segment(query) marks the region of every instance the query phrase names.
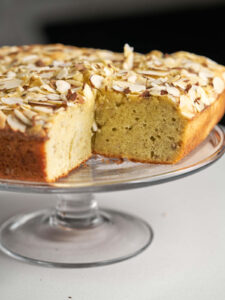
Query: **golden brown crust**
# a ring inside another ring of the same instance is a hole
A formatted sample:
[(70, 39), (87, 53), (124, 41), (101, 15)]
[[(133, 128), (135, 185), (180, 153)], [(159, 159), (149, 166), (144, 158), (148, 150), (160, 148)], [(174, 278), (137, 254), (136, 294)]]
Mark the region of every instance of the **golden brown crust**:
[(224, 114), (225, 110), (225, 90), (218, 98), (214, 103), (209, 106), (202, 112), (197, 115), (191, 120), (188, 123), (184, 138), (183, 144), (182, 151), (180, 155), (175, 162), (181, 159), (189, 153), (201, 143), (208, 135), (217, 123), (220, 121)]
[(0, 177), (3, 179), (28, 180), (31, 181), (46, 181), (46, 177), (47, 175), (45, 171), (46, 162), (45, 155), (45, 140), (32, 140), (24, 139), (23, 136), (15, 132), (11, 132), (8, 136), (4, 135), (0, 135)]

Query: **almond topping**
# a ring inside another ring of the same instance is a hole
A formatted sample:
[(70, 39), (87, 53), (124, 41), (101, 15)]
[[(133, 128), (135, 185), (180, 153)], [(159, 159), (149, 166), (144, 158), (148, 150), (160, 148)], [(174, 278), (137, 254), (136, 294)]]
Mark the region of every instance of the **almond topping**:
[(223, 80), (221, 78), (217, 77), (216, 76), (213, 80), (213, 85), (214, 89), (216, 92), (216, 93), (220, 94), (224, 89), (225, 85)]
[(67, 93), (67, 92), (71, 87), (71, 85), (67, 82), (63, 80), (57, 80), (56, 83), (56, 88), (58, 92), (62, 94)]
[(179, 97), (180, 95), (180, 91), (176, 88), (171, 86), (167, 86), (169, 87), (166, 87), (167, 92), (171, 95), (175, 97)]
[(8, 115), (7, 118), (7, 122), (11, 129), (15, 131), (25, 132), (26, 128), (26, 126), (19, 121), (16, 117), (12, 115)]
[(133, 48), (131, 47), (127, 44), (125, 44), (124, 49), (124, 58), (125, 58), (124, 60), (123, 67), (125, 70), (129, 70), (132, 69), (133, 65), (133, 59), (134, 55), (133, 52)]
[(90, 80), (93, 86), (98, 89), (101, 87), (104, 79), (102, 76), (98, 75), (92, 75), (90, 78)]
[(22, 82), (22, 80), (14, 78), (9, 80), (0, 81), (0, 90), (3, 89), (10, 89), (18, 87)]
[(169, 74), (169, 72), (157, 70), (138, 70), (140, 71), (136, 71), (140, 74), (146, 75), (159, 76), (165, 76)]
[(39, 105), (41, 106), (33, 106), (33, 109), (36, 111), (45, 113), (50, 114), (53, 112), (53, 109), (49, 107), (43, 106)]
[(16, 97), (7, 97), (9, 98), (2, 97), (1, 100), (4, 104), (13, 105), (18, 104), (22, 104), (23, 102), (22, 98)]
[(144, 91), (146, 88), (146, 86), (144, 85), (138, 84), (122, 81), (114, 81), (112, 87), (114, 90), (119, 91), (123, 91), (127, 88), (129, 88), (131, 92), (138, 92), (136, 93)]
[(85, 97), (86, 97), (87, 100), (91, 100), (93, 96), (93, 93), (89, 85), (87, 84), (85, 84), (83, 92)]
[(30, 120), (20, 111), (17, 109), (15, 109), (14, 112), (15, 116), (21, 121), (25, 124), (28, 125), (30, 125), (31, 127), (32, 124)]

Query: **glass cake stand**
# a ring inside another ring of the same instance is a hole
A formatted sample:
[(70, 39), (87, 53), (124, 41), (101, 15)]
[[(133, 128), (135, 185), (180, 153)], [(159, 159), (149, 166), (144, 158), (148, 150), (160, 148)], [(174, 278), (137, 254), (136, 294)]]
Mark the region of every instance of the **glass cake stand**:
[(50, 184), (18, 181), (12, 180), (0, 180), (0, 190), (28, 193), (53, 193), (58, 200), (55, 208), (38, 211), (31, 213), (12, 217), (0, 227), (0, 249), (10, 256), (20, 260), (45, 266), (78, 268), (105, 265), (121, 261), (133, 257), (148, 247), (153, 239), (153, 232), (150, 226), (144, 221), (137, 217), (122, 212), (106, 209), (99, 209), (94, 194), (101, 192), (116, 191), (144, 187), (174, 180), (201, 170), (214, 162), (222, 156), (225, 151), (225, 135), (222, 127), (216, 126), (204, 142), (181, 161), (174, 165), (159, 165), (135, 163), (125, 160), (108, 159), (98, 156), (94, 157), (81, 167), (73, 172), (68, 177), (60, 179), (57, 183)]

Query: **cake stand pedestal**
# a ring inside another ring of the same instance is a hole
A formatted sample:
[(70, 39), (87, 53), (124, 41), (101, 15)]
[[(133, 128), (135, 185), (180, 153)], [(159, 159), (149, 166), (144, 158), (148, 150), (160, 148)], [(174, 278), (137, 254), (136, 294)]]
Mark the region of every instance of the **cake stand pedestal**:
[(0, 249), (8, 255), (19, 260), (46, 266), (74, 268), (90, 267), (110, 264), (130, 258), (141, 252), (149, 246), (153, 238), (153, 232), (150, 226), (144, 221), (137, 217), (122, 212), (106, 209), (99, 209), (94, 194), (101, 192), (124, 190), (153, 185), (177, 179), (184, 176), (189, 175), (210, 165), (222, 156), (225, 151), (225, 137), (223, 129), (216, 126), (207, 138), (199, 147), (177, 164), (173, 165), (157, 165), (134, 163), (127, 161), (121, 163), (117, 160), (103, 158), (98, 156), (91, 159), (88, 163), (64, 178), (53, 184), (39, 183), (8, 180), (0, 180), (0, 189), (4, 190), (31, 193), (45, 193), (54, 194), (57, 201), (56, 207), (27, 214), (12, 217), (0, 227)]

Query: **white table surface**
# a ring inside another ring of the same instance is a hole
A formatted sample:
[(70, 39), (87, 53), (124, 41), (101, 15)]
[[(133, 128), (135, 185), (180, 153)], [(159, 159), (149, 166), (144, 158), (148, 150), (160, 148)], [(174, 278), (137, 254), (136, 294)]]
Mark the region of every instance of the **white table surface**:
[[(155, 235), (153, 242), (142, 254), (123, 262), (108, 266), (85, 269), (55, 269), (36, 266), (16, 261), (0, 253), (0, 300), (65, 300), (69, 299), (84, 300), (100, 299), (109, 300), (138, 300), (221, 300), (225, 299), (225, 160), (225, 156), (217, 162), (201, 172), (179, 180), (152, 187), (122, 192), (99, 194), (100, 204), (116, 209), (138, 215), (150, 223), (153, 228)], [(51, 196), (8, 193), (0, 192), (0, 224), (9, 217), (21, 212), (30, 211), (54, 205), (54, 198)]]

